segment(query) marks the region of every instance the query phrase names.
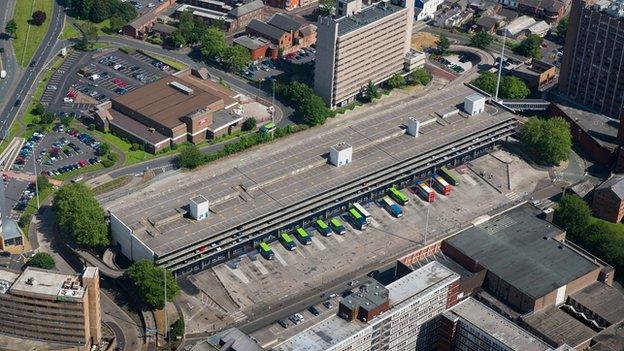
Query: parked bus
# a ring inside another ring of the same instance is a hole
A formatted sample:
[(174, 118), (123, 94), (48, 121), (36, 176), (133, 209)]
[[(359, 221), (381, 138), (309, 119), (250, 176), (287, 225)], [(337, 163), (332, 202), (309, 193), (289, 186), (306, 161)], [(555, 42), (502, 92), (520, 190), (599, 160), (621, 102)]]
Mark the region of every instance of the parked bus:
[(311, 239), (309, 235), (305, 229), (298, 227), (300, 228), (296, 228), (296, 234), (298, 239), (302, 244), (307, 245), (311, 244)]
[(419, 195), (422, 196), (425, 201), (430, 202), (434, 202), (435, 200), (435, 192), (426, 183), (422, 181), (418, 181), (416, 185), (416, 189)]
[(315, 226), (318, 231), (323, 235), (326, 236), (326, 237), (331, 235), (332, 234), (332, 230), (329, 227), (324, 221), (319, 219), (315, 222)]
[(274, 258), (274, 254), (272, 250), (268, 244), (264, 242), (260, 242), (259, 247), (258, 246), (259, 251), (262, 256), (263, 257), (268, 260), (272, 260)]
[(269, 122), (262, 126), (260, 129), (261, 132), (266, 134), (267, 133), (273, 132), (276, 128), (276, 127), (275, 123), (271, 122)]
[(367, 222), (365, 218), (354, 208), (349, 209), (349, 214), (355, 226), (356, 227), (361, 230), (365, 230), (367, 226)]
[(458, 186), (460, 183), (459, 175), (454, 170), (450, 170), (445, 166), (444, 166), (440, 168), (439, 173), (447, 182), (454, 186)]
[(392, 198), (395, 201), (402, 206), (405, 206), (409, 201), (409, 200), (408, 196), (403, 193), (403, 192), (394, 186), (389, 189), (388, 193)]
[(397, 218), (402, 217), (403, 213), (403, 212), (400, 206), (387, 196), (386, 196), (382, 198), (382, 203), (388, 212), (392, 215)]
[(336, 233), (340, 235), (344, 235), (346, 233), (346, 229), (345, 228), (342, 224), (337, 218), (333, 218), (332, 220), (331, 218), (330, 225), (331, 227)]
[(362, 206), (358, 203), (355, 203), (354, 206), (355, 209), (363, 216), (366, 221), (367, 224), (370, 224), (372, 217), (368, 211)]
[(287, 250), (292, 251), (296, 249), (296, 244), (290, 235), (286, 233), (281, 233), (280, 236), (280, 241)]
[(444, 195), (449, 195), (452, 189), (452, 186), (444, 180), (441, 176), (437, 174), (433, 174), (432, 178), (434, 182), (434, 186), (437, 187), (440, 192)]

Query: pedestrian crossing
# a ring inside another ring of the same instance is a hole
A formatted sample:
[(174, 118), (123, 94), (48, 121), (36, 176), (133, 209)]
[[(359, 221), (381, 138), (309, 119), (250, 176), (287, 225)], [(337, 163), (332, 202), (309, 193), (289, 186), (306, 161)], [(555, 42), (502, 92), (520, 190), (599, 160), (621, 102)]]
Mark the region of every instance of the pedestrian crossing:
[(235, 323), (238, 323), (247, 320), (247, 316), (241, 311), (237, 311), (237, 312), (230, 314), (230, 316), (229, 317), (233, 319)]
[(515, 191), (511, 191), (511, 192), (505, 194), (506, 197), (512, 201), (515, 201), (521, 199), (522, 196), (521, 195), (516, 193)]

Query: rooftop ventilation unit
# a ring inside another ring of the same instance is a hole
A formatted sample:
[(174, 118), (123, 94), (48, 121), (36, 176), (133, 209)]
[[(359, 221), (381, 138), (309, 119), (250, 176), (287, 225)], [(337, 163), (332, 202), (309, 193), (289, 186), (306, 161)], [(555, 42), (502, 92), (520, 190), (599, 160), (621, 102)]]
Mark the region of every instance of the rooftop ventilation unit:
[(418, 137), (420, 125), (420, 122), (414, 117), (409, 117), (407, 125), (407, 134), (416, 137)]
[(171, 81), (173, 82), (169, 82), (169, 86), (187, 95), (192, 95), (194, 94), (194, 90), (191, 88), (185, 85), (175, 81)]
[(331, 146), (330, 151), (330, 163), (338, 167), (348, 164), (352, 161), (352, 147), (347, 143), (343, 142), (338, 144)]
[(209, 214), (209, 202), (203, 195), (199, 195), (191, 198), (189, 206), (190, 208), (190, 214), (193, 219), (200, 221), (208, 218)]

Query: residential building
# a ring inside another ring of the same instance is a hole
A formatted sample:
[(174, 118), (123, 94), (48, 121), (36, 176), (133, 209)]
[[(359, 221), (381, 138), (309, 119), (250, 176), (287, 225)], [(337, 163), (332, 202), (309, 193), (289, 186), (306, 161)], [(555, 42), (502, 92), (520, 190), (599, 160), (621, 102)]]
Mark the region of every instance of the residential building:
[(616, 223), (621, 222), (624, 217), (624, 175), (614, 175), (598, 186), (594, 191), (592, 206), (592, 212), (596, 217)]
[(541, 37), (543, 37), (547, 34), (551, 27), (546, 21), (540, 21), (527, 28), (527, 35), (537, 35)]
[(470, 9), (466, 10), (463, 10), (458, 7), (456, 7), (449, 10), (435, 18), (436, 26), (449, 29), (459, 27), (466, 23), (474, 16), (474, 12)]
[[(270, 18), (265, 22), (256, 19), (252, 20), (246, 28), (246, 33), (251, 36), (261, 37), (266, 39), (271, 42), (281, 55), (292, 53), (315, 44), (316, 40), (316, 26), (309, 24), (304, 24), (296, 19), (296, 17), (288, 14), (277, 13)], [(277, 57), (280, 55), (276, 52), (273, 56)]]
[(507, 71), (510, 74), (516, 76), (524, 80), (531, 89), (537, 90), (541, 90), (554, 84), (557, 76), (556, 68), (554, 65), (544, 61), (532, 59), (530, 63), (523, 63)]
[(414, 14), (414, 1), (384, 1), (362, 8), (362, 0), (350, 0), (348, 1), (339, 1), (337, 11), (339, 18), (320, 17), (317, 24), (318, 33), (314, 87), (317, 94), (321, 96), (330, 107), (343, 106), (351, 102), (364, 91), (369, 82), (380, 84), (396, 73), (403, 71), (405, 56), (410, 51), (412, 29)]
[(441, 248), (443, 253), (472, 272), (486, 271), (482, 288), (516, 311), (523, 313), (540, 310), (563, 303), (569, 295), (597, 281), (601, 281), (612, 284), (614, 269), (565, 242), (565, 232), (544, 219), (539, 218), (542, 212), (527, 203), (494, 217), (483, 223), (468, 229), (443, 241)]
[(564, 16), (569, 6), (569, 0), (517, 0), (517, 9), (520, 13), (545, 20), (550, 23), (556, 23)]
[(437, 351), (471, 351), (475, 350), (484, 351), (521, 351), (548, 351), (553, 350), (550, 346), (511, 321), (502, 316), (475, 299), (470, 297), (460, 302), (442, 314), (440, 325)]
[(533, 25), (538, 21), (528, 16), (522, 16), (512, 21), (506, 26), (499, 31), (501, 35), (505, 35), (510, 38), (518, 38), (524, 35), (526, 29)]
[(126, 25), (122, 29), (122, 34), (129, 36), (139, 39), (146, 39), (148, 35), (152, 28), (156, 23), (157, 18), (159, 14), (175, 4), (177, 0), (164, 0), (159, 2), (155, 8), (150, 10), (139, 16), (135, 19)]
[(255, 61), (263, 59), (267, 57), (277, 58), (278, 51), (274, 48), (269, 41), (263, 38), (259, 38), (246, 35), (235, 38), (233, 41), (234, 44), (239, 45), (247, 49), (249, 52), (252, 60)]
[(478, 19), (476, 23), (476, 30), (482, 32), (486, 32), (490, 34), (495, 34), (497, 29), (502, 26), (505, 22), (503, 17), (496, 15), (491, 16), (483, 16)]
[(99, 270), (95, 267), (87, 267), (81, 275), (71, 275), (31, 267), (27, 267), (22, 273), (0, 269), (0, 333), (16, 338), (34, 340), (59, 349), (66, 349), (89, 350), (91, 346), (99, 343), (102, 339), (99, 281)]
[(420, 21), (434, 18), (434, 15), (438, 9), (445, 0), (416, 0), (415, 7), (418, 13), (416, 17), (416, 20)]
[(178, 18), (182, 12), (191, 11), (194, 17), (201, 19), (210, 25), (215, 25), (222, 26), (225, 31), (231, 33), (242, 30), (254, 19), (264, 19), (264, 3), (260, 0), (254, 0), (244, 3), (214, 0), (178, 0), (185, 5), (181, 5), (171, 17)]
[(596, 2), (590, 1), (574, 0), (571, 9), (569, 26), (564, 47), (559, 83), (560, 91), (576, 102), (585, 105), (593, 110), (609, 117), (618, 119), (624, 114), (624, 75), (620, 74), (624, 69), (624, 36), (622, 36), (622, 18), (624, 7), (621, 3), (606, 1)]
[(459, 280), (459, 275), (439, 263), (434, 261), (416, 270), (412, 271), (395, 281), (385, 286), (372, 279), (357, 292), (342, 299), (338, 315), (327, 318), (300, 332), (274, 347), (274, 351), (312, 351), (381, 350), (385, 349), (398, 351), (417, 350), (431, 350), (437, 342), (438, 316), (458, 302), (457, 292)]

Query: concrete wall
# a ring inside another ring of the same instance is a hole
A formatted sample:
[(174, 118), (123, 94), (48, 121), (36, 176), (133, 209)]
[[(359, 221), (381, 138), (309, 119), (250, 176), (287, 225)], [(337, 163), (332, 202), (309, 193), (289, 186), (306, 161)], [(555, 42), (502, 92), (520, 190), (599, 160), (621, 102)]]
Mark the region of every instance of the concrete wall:
[(322, 97), (328, 106), (333, 106), (334, 62), (335, 58), (338, 24), (329, 18), (320, 17), (317, 24), (317, 38), (314, 83), (314, 89), (317, 94)]
[(128, 227), (112, 213), (110, 213), (110, 222), (112, 242), (111, 245), (114, 249), (117, 249), (128, 258), (133, 261), (137, 261), (143, 259), (153, 261), (154, 257), (153, 251), (151, 250), (137, 238), (132, 234), (132, 230)]

